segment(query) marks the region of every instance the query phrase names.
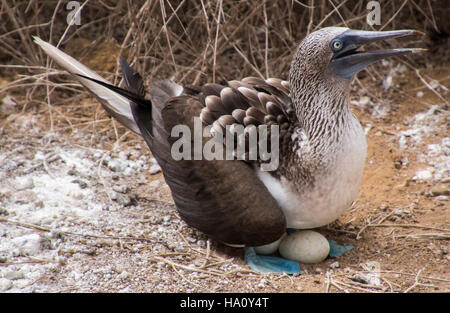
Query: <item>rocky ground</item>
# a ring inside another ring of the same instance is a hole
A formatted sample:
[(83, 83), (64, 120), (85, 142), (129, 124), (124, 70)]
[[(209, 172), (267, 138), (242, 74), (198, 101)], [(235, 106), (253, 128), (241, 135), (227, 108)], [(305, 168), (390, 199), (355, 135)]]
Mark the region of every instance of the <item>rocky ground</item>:
[[(124, 129), (106, 115), (96, 101), (85, 94), (73, 96), (50, 110), (46, 102), (36, 107), (23, 106), (27, 102), (17, 94), (2, 93), (0, 120), (0, 292), (389, 292), (450, 291), (450, 257), (449, 253), (450, 225), (449, 199), (450, 171), (449, 94), (450, 70), (448, 62), (417, 72), (397, 63), (385, 62), (383, 81), (366, 77), (355, 83), (350, 104), (366, 131), (369, 148), (364, 178), (359, 195), (349, 211), (332, 224), (318, 230), (324, 235), (341, 243), (353, 243), (356, 247), (341, 257), (313, 265), (301, 265), (304, 273), (298, 276), (270, 274), (262, 275), (251, 271), (243, 260), (243, 250), (225, 247), (186, 225), (178, 216), (159, 168), (142, 140)], [(0, 85), (5, 86), (9, 81), (5, 78), (0, 80)]]

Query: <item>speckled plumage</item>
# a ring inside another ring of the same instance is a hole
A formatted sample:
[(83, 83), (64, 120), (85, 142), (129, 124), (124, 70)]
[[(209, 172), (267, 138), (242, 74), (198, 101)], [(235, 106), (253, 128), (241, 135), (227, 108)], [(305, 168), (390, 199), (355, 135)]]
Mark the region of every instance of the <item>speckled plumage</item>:
[(281, 183), (290, 195), (290, 199), (283, 209), (288, 221), (288, 226), (298, 228), (308, 228), (317, 227), (332, 222), (350, 206), (358, 191), (362, 177), (366, 153), (366, 143), (365, 136), (359, 122), (351, 111), (348, 102), (350, 87), (350, 80), (344, 80), (331, 73), (327, 67), (333, 55), (327, 45), (335, 37), (348, 29), (333, 27), (320, 30), (307, 37), (300, 45), (293, 59), (290, 72), (291, 97), (297, 120), (293, 127), (292, 133), (298, 133), (297, 140), (289, 142), (295, 153), (283, 150), (279, 171)]

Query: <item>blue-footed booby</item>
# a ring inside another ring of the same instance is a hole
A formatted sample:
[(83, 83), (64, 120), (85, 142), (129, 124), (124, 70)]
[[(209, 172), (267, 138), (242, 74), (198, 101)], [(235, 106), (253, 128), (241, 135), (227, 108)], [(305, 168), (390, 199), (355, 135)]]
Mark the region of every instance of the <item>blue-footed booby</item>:
[[(357, 50), (363, 45), (374, 41), (420, 33), (413, 30), (379, 31), (362, 31), (339, 27), (327, 27), (309, 34), (299, 45), (292, 61), (288, 80), (250, 77), (221, 84), (210, 83), (202, 86), (182, 86), (170, 80), (154, 81), (147, 97), (142, 78), (121, 58), (121, 66), (126, 88), (116, 87), (65, 53), (36, 37), (35, 41), (58, 64), (72, 74), (91, 92), (96, 96), (106, 110), (124, 125), (143, 138), (161, 167), (166, 182), (170, 188), (179, 215), (190, 225), (219, 241), (227, 244), (254, 247), (273, 243), (285, 234), (286, 228), (307, 229), (323, 226), (336, 220), (351, 204), (357, 195), (364, 169), (367, 147), (364, 131), (349, 106), (350, 85), (355, 74), (372, 63), (387, 57), (415, 52), (419, 50), (412, 48), (366, 51)], [(273, 171), (261, 171), (262, 161), (245, 158), (237, 160), (175, 160), (171, 154), (171, 147), (177, 139), (170, 134), (176, 125), (185, 125), (193, 130), (195, 117), (202, 119), (202, 127), (211, 126), (215, 129), (223, 129), (227, 126), (241, 126), (250, 133), (252, 127), (266, 125), (279, 127), (279, 166)], [(250, 255), (251, 259), (269, 271), (293, 273), (299, 271), (298, 263), (279, 258)]]

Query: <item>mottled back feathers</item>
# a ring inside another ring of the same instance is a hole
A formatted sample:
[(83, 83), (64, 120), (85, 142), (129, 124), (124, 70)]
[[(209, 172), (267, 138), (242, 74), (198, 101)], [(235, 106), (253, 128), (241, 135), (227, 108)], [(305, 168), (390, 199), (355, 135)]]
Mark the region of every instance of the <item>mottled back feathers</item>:
[(296, 123), (296, 117), (292, 108), (292, 104), (290, 96), (289, 83), (280, 79), (272, 78), (265, 80), (255, 77), (247, 77), (240, 81), (230, 81), (227, 86), (216, 84), (207, 84), (201, 87), (194, 87), (190, 86), (185, 89), (185, 93), (194, 96), (201, 102), (203, 106), (201, 110), (200, 117), (205, 126), (212, 125), (212, 133), (221, 133), (225, 136), (227, 129), (233, 131), (238, 126), (243, 126), (247, 137), (240, 140), (246, 140), (245, 153), (244, 159), (248, 159), (248, 134), (253, 131), (261, 125), (268, 125), (268, 135), (270, 135), (270, 125), (278, 125), (282, 145), (284, 141), (283, 138), (289, 137), (291, 126)]

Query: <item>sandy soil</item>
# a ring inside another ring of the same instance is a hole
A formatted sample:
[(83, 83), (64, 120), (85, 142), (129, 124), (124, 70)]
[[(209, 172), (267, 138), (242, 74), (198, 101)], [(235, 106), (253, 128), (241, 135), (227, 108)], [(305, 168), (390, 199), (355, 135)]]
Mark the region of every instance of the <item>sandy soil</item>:
[[(341, 243), (353, 243), (356, 247), (341, 257), (313, 265), (301, 265), (304, 274), (297, 276), (271, 274), (263, 275), (252, 272), (243, 261), (243, 250), (225, 247), (186, 225), (179, 217), (172, 202), (169, 190), (144, 142), (109, 118), (96, 101), (85, 94), (73, 96), (54, 104), (50, 114), (43, 95), (43, 105), (30, 107), (20, 94), (12, 94), (2, 99), (0, 110), (0, 292), (327, 292), (389, 292), (450, 291), (450, 259), (449, 250), (450, 228), (449, 196), (450, 174), (449, 92), (450, 66), (438, 62), (418, 74), (429, 84), (428, 89), (415, 71), (393, 62), (383, 62), (384, 81), (374, 81), (368, 76), (355, 83), (351, 99), (353, 109), (366, 131), (369, 148), (364, 178), (358, 197), (349, 211), (332, 224), (318, 230), (324, 235)], [(7, 78), (0, 80), (0, 85), (7, 83)]]

